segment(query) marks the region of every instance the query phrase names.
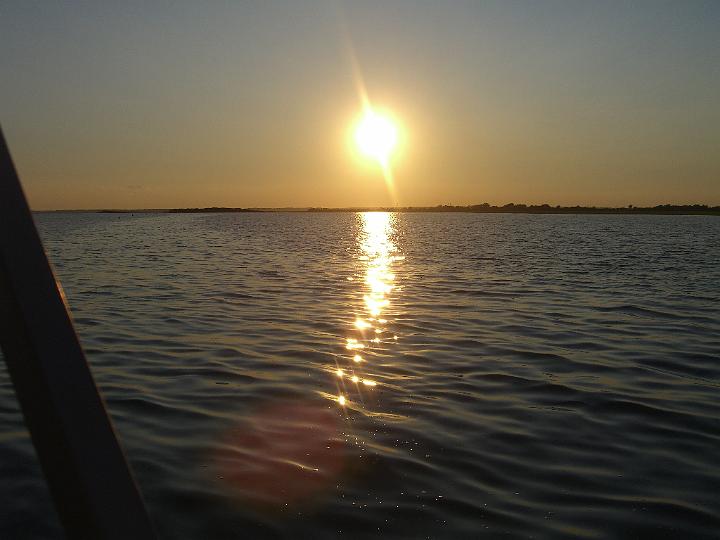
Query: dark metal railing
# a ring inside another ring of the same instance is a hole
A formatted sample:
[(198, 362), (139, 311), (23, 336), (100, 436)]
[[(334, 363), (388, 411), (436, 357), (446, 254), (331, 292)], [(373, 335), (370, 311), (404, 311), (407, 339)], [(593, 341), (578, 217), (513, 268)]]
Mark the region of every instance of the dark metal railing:
[(91, 373), (73, 326), (64, 297), (46, 256), (3, 135), (0, 130), (0, 343), (24, 417), (61, 521), (69, 538), (139, 540), (155, 538), (144, 504)]

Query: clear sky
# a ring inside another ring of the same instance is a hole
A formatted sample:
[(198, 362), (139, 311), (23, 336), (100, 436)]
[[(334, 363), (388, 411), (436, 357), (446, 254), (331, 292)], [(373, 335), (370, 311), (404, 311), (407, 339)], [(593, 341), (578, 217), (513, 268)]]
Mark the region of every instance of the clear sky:
[[(161, 2), (5, 2), (0, 5), (0, 120), (32, 205), (35, 209), (230, 206), (244, 207), (467, 204), (508, 202), (603, 205), (651, 205), (670, 202), (720, 204), (720, 2), (716, 1), (413, 1)], [(358, 160), (348, 142), (348, 131), (361, 109), (351, 52), (373, 105), (390, 110), (401, 126), (402, 144), (392, 163), (396, 197), (392, 200), (378, 165)]]

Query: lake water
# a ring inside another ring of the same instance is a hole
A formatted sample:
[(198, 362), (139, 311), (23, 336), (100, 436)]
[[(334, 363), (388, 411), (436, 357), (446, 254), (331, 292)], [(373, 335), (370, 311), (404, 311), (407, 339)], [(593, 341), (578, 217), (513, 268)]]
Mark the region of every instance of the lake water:
[[(162, 539), (299, 538), (720, 538), (720, 218), (697, 216), (548, 216), (471, 214), (254, 213), (250, 214), (40, 214), (35, 217), (70, 304), (82, 342)], [(3, 367), (0, 376), (0, 538), (56, 538), (61, 533)]]

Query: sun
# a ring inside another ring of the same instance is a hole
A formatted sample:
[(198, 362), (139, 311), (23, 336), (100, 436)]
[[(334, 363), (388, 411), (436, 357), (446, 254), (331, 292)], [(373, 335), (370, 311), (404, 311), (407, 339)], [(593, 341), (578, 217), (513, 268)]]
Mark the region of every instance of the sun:
[(387, 165), (397, 145), (398, 137), (398, 130), (394, 122), (386, 115), (377, 112), (370, 108), (367, 108), (357, 123), (354, 134), (355, 142), (360, 153), (369, 158), (376, 160), (383, 166)]

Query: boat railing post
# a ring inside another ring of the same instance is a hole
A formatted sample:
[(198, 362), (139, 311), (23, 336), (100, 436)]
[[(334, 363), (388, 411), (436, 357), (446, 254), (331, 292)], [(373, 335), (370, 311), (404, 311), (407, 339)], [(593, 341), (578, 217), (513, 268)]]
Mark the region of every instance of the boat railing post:
[(68, 538), (134, 540), (153, 539), (155, 535), (139, 491), (95, 383), (77, 336), (63, 295), (47, 258), (3, 135), (0, 129), (0, 345), (34, 446), (61, 521)]

